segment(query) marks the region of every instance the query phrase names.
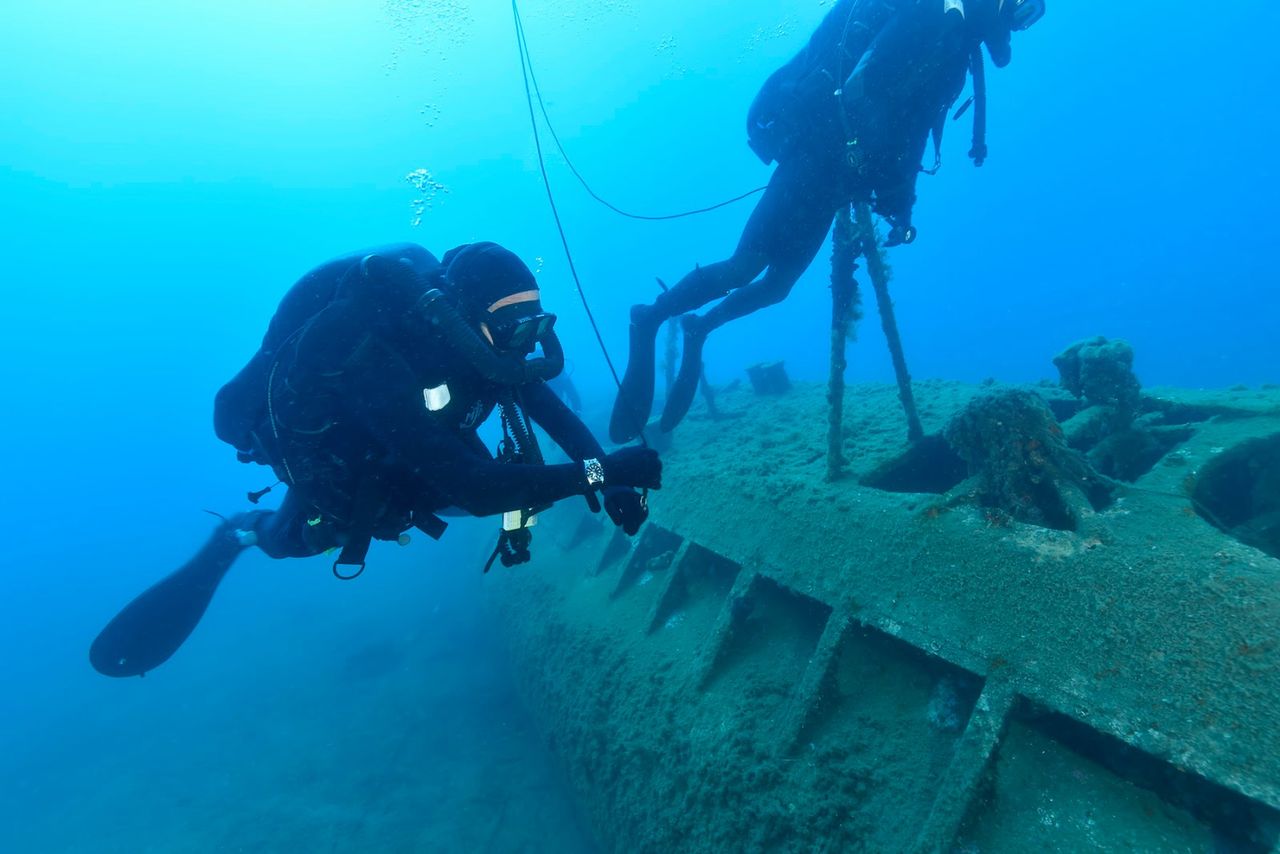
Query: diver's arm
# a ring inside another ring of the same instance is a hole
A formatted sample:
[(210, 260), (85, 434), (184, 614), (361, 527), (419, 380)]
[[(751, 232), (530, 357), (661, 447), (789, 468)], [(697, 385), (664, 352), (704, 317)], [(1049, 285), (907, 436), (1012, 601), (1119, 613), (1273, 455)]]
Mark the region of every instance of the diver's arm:
[[(604, 464), (606, 482), (601, 488), (604, 508), (611, 519), (629, 535), (634, 535), (648, 517), (647, 503), (634, 486), (659, 486), (656, 481), (646, 484), (634, 480), (624, 483), (612, 482), (620, 458), (626, 457), (634, 464), (647, 465), (641, 460), (652, 457), (650, 464), (660, 476), (660, 466), (656, 453), (647, 448), (628, 447), (608, 457), (588, 428), (545, 383), (523, 386), (521, 397), (525, 410), (573, 460), (598, 459)], [(598, 512), (602, 505), (588, 492), (588, 504), (593, 512)]]
[(876, 198), (875, 211), (891, 221), (890, 246), (915, 239), (911, 221), (921, 163), (931, 132), (963, 87), (969, 63), (964, 14), (955, 7), (944, 10), (940, 4), (908, 5), (887, 24), (854, 72), (845, 91), (845, 102), (864, 140), (880, 151), (871, 182)]
[[(521, 397), (525, 410), (573, 460), (598, 459), (605, 465), (606, 483), (600, 488), (603, 506), (611, 519), (629, 535), (634, 535), (648, 517), (647, 502), (633, 487), (645, 485), (636, 482), (621, 484), (611, 482), (616, 459), (629, 456), (634, 462), (643, 457), (651, 457), (659, 473), (660, 469), (656, 453), (647, 448), (626, 448), (614, 455), (606, 456), (598, 442), (587, 427), (545, 383), (522, 386)], [(592, 512), (599, 512), (601, 505), (589, 492), (586, 499)]]
[(547, 504), (591, 491), (581, 462), (553, 465), (531, 465), (500, 463), (480, 456), (424, 412), (422, 429), (414, 428), (411, 448), (405, 453), (422, 462), (416, 466), (419, 474), (446, 500), (475, 516), (483, 516)]
[(899, 7), (879, 28), (870, 44), (844, 82), (843, 94), (846, 107), (858, 109), (860, 101), (910, 97), (923, 81), (927, 80), (940, 62), (951, 56), (962, 45), (966, 27), (964, 13), (958, 8), (943, 9), (942, 2), (921, 4), (907, 3)]
[(897, 160), (886, 168), (882, 177), (875, 182), (875, 212), (890, 221), (894, 232), (890, 236), (890, 245), (911, 241), (904, 235), (912, 226), (912, 212), (917, 198), (916, 187), (920, 173), (920, 166), (932, 128), (923, 122), (920, 127), (912, 129), (906, 149), (899, 154)]
[(842, 97), (846, 107), (856, 108), (860, 102), (881, 90), (888, 81), (890, 65), (906, 57), (911, 49), (912, 21), (907, 17), (909, 13), (900, 11), (893, 14), (874, 37), (842, 84)]
[(546, 383), (540, 382), (521, 386), (521, 400), (527, 413), (551, 438), (572, 459), (580, 461), (593, 458), (601, 459), (606, 455), (598, 441), (578, 416), (574, 414)]
[(445, 500), (476, 516), (483, 516), (550, 503), (590, 491), (582, 462), (541, 466), (499, 463), (481, 455), (425, 408), (415, 375), (400, 355), (373, 338), (349, 370), (344, 385), (349, 391), (347, 415), (358, 423)]
[(548, 504), (577, 495), (590, 495), (598, 488), (606, 498), (630, 488), (661, 488), (661, 464), (656, 454), (649, 449), (627, 448), (599, 458), (603, 474), (603, 483), (590, 483), (583, 462), (552, 465), (532, 465), (498, 462), (478, 456), (457, 437), (424, 414), (423, 421), (432, 422), (432, 428), (413, 432), (412, 449), (424, 462), (415, 469), (447, 500), (477, 517)]

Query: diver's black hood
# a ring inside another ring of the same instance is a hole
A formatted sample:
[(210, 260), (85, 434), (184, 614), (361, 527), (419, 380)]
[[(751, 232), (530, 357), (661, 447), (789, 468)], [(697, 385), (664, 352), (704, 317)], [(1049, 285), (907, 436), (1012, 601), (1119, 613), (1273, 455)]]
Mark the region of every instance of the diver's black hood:
[(492, 312), (490, 308), (517, 294), (538, 294), (538, 285), (532, 272), (513, 252), (493, 242), (481, 242), (460, 246), (450, 250), (444, 255), (443, 264), (449, 289), (466, 314), (476, 320), (485, 320), (496, 325), (540, 314), (544, 311), (538, 298), (527, 299)]

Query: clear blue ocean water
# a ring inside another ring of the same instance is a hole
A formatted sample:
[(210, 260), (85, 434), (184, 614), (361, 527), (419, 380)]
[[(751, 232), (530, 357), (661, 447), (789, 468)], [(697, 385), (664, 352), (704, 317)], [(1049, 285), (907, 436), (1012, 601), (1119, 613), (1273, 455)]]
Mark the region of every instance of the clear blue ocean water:
[[(106, 681), (87, 666), (86, 644), (122, 603), (189, 555), (212, 526), (204, 508), (228, 513), (271, 478), (240, 464), (210, 430), (212, 395), (251, 355), (281, 294), (301, 273), (328, 257), (369, 245), (410, 239), (438, 253), (473, 239), (503, 242), (536, 269), (583, 390), (606, 407), (612, 385), (574, 291), (537, 170), (510, 11), (505, 3), (360, 0), (172, 3), (0, 2), (0, 238), (5, 335), (0, 336), (5, 554), (1, 610), (0, 851), (328, 850), (358, 850), (358, 839), (403, 850), (590, 850), (554, 766), (513, 694), (498, 641), (479, 604), (479, 566), (492, 526), (459, 524), (442, 543), (379, 548), (376, 570), (357, 584), (334, 583), (322, 559), (276, 563), (252, 554), (229, 576), (199, 631), (171, 663), (143, 680)], [(1130, 340), (1143, 384), (1215, 387), (1280, 381), (1276, 136), (1279, 10), (1259, 1), (1207, 5), (1052, 0), (1044, 23), (1015, 38), (1013, 65), (990, 73), (990, 162), (979, 171), (967, 163), (968, 120), (949, 126), (941, 174), (921, 179), (917, 243), (892, 254), (899, 319), (916, 377), (1026, 381), (1053, 376), (1051, 356), (1076, 339), (1099, 334)], [(659, 213), (701, 206), (763, 184), (770, 173), (745, 146), (744, 111), (764, 78), (804, 43), (826, 3), (526, 0), (522, 14), (548, 109), (573, 159), (599, 192), (624, 208)], [(587, 198), (554, 153), (549, 173), (582, 281), (615, 360), (624, 361), (628, 306), (656, 295), (655, 275), (671, 281), (731, 251), (751, 202), (668, 224), (622, 220)], [(709, 378), (726, 383), (752, 361), (782, 359), (802, 379), (824, 377), (829, 302), (824, 251), (785, 303), (718, 332), (706, 351)], [(893, 376), (872, 326), (851, 353), (852, 380)]]

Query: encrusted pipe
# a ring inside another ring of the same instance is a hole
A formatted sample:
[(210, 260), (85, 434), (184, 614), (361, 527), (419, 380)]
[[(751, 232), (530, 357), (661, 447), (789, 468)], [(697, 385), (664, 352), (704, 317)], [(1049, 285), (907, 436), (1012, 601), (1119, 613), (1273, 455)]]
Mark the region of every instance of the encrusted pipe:
[(876, 234), (870, 204), (859, 202), (856, 206), (857, 229), (861, 242), (862, 254), (866, 257), (868, 273), (874, 289), (881, 318), (882, 326), (890, 351), (899, 389), (899, 394), (908, 422), (908, 439), (913, 442), (923, 438), (923, 431), (915, 405), (910, 376), (906, 364), (901, 341), (888, 288), (890, 273)]
[(859, 297), (854, 274), (858, 250), (855, 230), (848, 207), (837, 213), (833, 238), (831, 286), (832, 296), (831, 357), (828, 393), (829, 415), (827, 464), (827, 481), (833, 481), (843, 476), (846, 461), (842, 452), (843, 436), (842, 422), (844, 389), (844, 373), (847, 367), (846, 344), (853, 324), (859, 317)]

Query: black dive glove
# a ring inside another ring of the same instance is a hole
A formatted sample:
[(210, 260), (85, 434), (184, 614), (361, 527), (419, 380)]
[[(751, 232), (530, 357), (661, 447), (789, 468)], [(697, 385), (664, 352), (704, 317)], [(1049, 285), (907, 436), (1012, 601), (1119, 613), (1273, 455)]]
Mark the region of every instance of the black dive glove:
[(607, 455), (600, 461), (603, 477), (603, 484), (591, 484), (597, 488), (606, 489), (612, 487), (631, 487), (645, 489), (661, 489), (662, 463), (656, 451), (646, 447), (626, 447)]
[(640, 494), (630, 487), (608, 487), (603, 490), (604, 508), (615, 525), (619, 527), (629, 536), (634, 536), (648, 517), (648, 509)]
[(661, 487), (662, 464), (657, 452), (647, 447), (627, 447), (608, 455), (601, 460), (587, 460), (582, 463), (587, 484), (585, 498), (592, 512), (600, 512), (601, 504), (595, 490), (603, 497), (604, 508), (612, 521), (628, 535), (635, 535), (648, 516), (647, 505), (635, 488), (657, 489)]

